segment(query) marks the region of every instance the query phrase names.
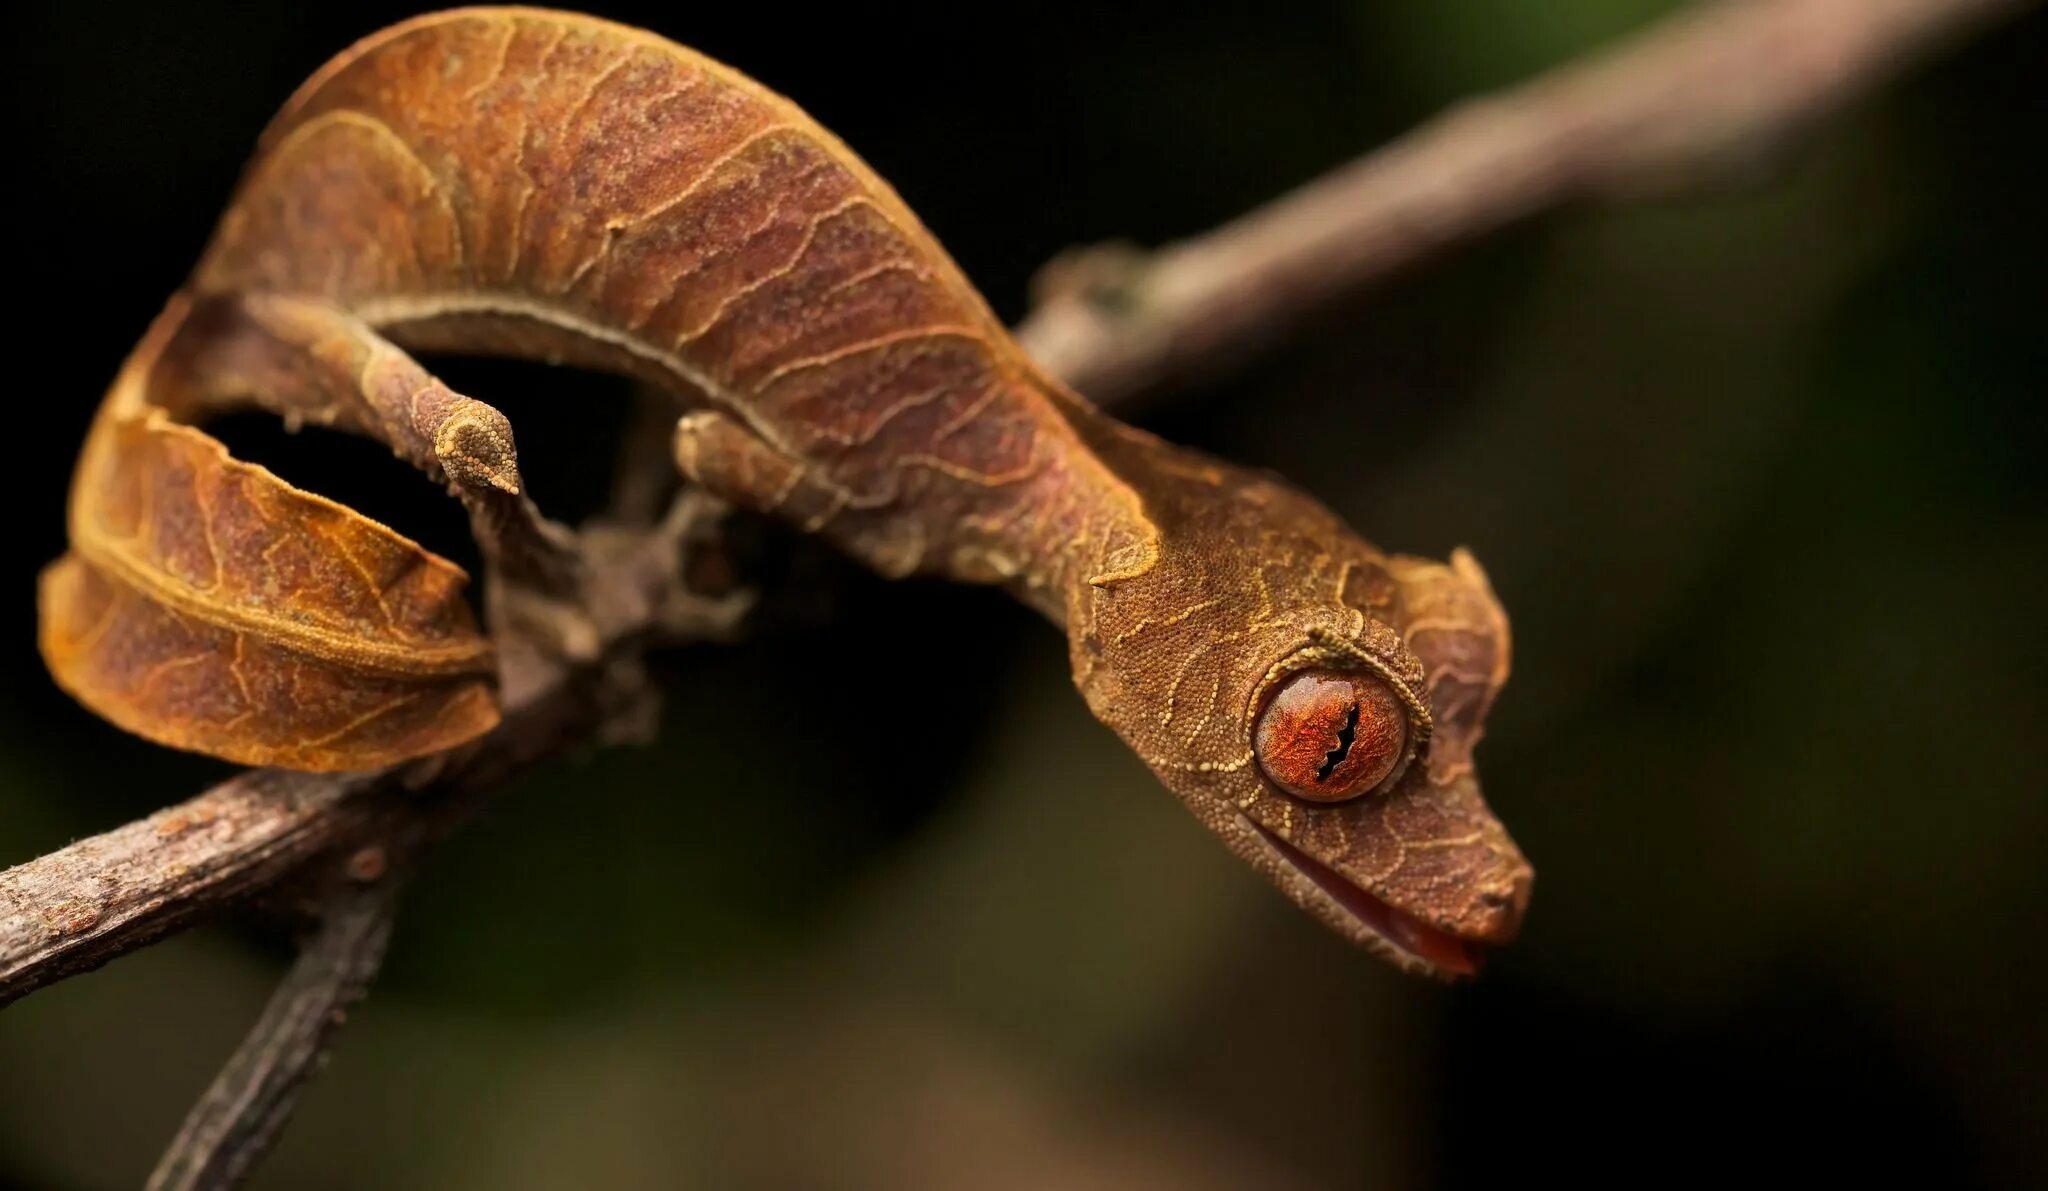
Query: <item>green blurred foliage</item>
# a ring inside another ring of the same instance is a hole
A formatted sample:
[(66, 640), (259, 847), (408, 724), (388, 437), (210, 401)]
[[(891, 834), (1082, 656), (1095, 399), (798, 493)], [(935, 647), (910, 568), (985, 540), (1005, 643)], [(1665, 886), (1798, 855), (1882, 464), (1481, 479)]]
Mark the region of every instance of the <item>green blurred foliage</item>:
[[(661, 743), (565, 761), (523, 783), (416, 880), (387, 972), (258, 1185), (278, 1187), (1384, 1187), (1674, 1175), (2019, 1184), (2043, 1166), (2039, 847), (2048, 836), (2048, 649), (2039, 625), (2048, 549), (2042, 442), (2039, 18), (1862, 105), (1756, 189), (1706, 202), (1563, 213), (1400, 279), (1311, 328), (1282, 352), (1152, 415), (1164, 434), (1288, 474), (1386, 546), (1428, 554), (1471, 545), (1515, 619), (1517, 666), (1480, 757), (1488, 791), (1540, 871), (1529, 929), (1473, 989), (1408, 983), (1328, 936), (1212, 843), (1072, 697), (1055, 637), (990, 593), (885, 584), (780, 541), (815, 609), (748, 645), (668, 657)], [(1639, 0), (1048, 9), (992, 44), (945, 17), (821, 16), (798, 45), (772, 14), (607, 10), (711, 51), (793, 93), (893, 179), (1004, 311), (1018, 313), (1029, 270), (1067, 244), (1120, 236), (1156, 243), (1220, 221), (1481, 89), (1504, 85), (1640, 26), (1671, 6)], [(54, 8), (35, 17), (16, 117), (47, 211), (126, 238), (31, 245), (26, 282), (55, 296), (33, 336), (74, 345), (43, 380), (76, 410), (26, 465), (0, 786), (0, 862), (23, 859), (194, 790), (218, 769), (118, 737), (52, 692), (27, 646), (29, 569), (60, 550), (62, 467), (101, 379), (181, 272), (265, 113), (318, 61), (389, 14), (141, 14), (118, 23)], [(286, 952), (263, 925), (206, 929), (38, 995), (0, 1015), (0, 1182), (45, 1187), (132, 1186), (257, 1009)], [(528, 446), (576, 436), (540, 397), (516, 410)]]

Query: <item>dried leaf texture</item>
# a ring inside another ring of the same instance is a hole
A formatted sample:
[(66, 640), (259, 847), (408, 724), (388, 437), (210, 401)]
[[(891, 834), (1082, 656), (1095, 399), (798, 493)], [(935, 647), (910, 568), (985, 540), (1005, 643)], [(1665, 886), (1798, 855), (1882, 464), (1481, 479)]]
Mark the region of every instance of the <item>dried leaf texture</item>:
[[(74, 554), (46, 586), (46, 648), (64, 680), (105, 715), (149, 736), (227, 756), (309, 768), (381, 762), (452, 745), (489, 723), (482, 650), (456, 612), (458, 578), (406, 542), (230, 460), (171, 416), (238, 401), (377, 436), (402, 455), (499, 505), (520, 498), (509, 424), (410, 366), (402, 348), (505, 353), (607, 366), (661, 382), (684, 406), (673, 454), (685, 477), (731, 503), (778, 515), (893, 576), (923, 573), (1007, 586), (1068, 631), (1076, 682), (1091, 707), (1225, 843), (1336, 929), (1417, 972), (1469, 973), (1471, 948), (1510, 940), (1529, 897), (1530, 867), (1482, 800), (1468, 754), (1507, 668), (1506, 622), (1477, 568), (1388, 557), (1302, 491), (1120, 425), (1040, 373), (894, 191), (790, 102), (700, 55), (637, 31), (570, 14), (488, 8), (427, 16), (375, 34), (316, 73), (277, 117), (191, 283), (195, 340), (111, 402), (88, 453), (74, 513)], [(1412, 720), (1401, 741), (1416, 750), (1441, 719), (1442, 738), (1344, 801), (1316, 803), (1273, 785), (1254, 762), (1253, 725), (1270, 678), (1308, 665), (1380, 674)]]
[(1069, 394), (1037, 372), (937, 242), (882, 178), (790, 102), (712, 60), (643, 32), (572, 14), (477, 8), (419, 18), (375, 34), (319, 71), (278, 115), (193, 281), (197, 293), (283, 294), (342, 308), (402, 347), (562, 359), (639, 374), (675, 392), (684, 405), (721, 412), (754, 441), (759, 464), (801, 481), (820, 498), (804, 524), (887, 574), (934, 573), (972, 581), (1012, 583), (1042, 607), (1060, 604), (1073, 563), (1068, 544), (1140, 522), (1136, 497), (1079, 444)]
[(489, 730), (497, 721), (491, 650), (462, 595), (467, 575), (399, 534), (324, 498), (295, 488), (263, 468), (235, 460), (204, 431), (178, 424), (143, 399), (157, 343), (176, 329), (180, 312), (175, 305), (123, 374), (94, 428), (74, 483), (70, 552), (44, 572), (40, 588), (41, 650), (58, 682), (99, 715), (150, 740), (239, 762), (321, 771), (375, 768), (449, 748)]

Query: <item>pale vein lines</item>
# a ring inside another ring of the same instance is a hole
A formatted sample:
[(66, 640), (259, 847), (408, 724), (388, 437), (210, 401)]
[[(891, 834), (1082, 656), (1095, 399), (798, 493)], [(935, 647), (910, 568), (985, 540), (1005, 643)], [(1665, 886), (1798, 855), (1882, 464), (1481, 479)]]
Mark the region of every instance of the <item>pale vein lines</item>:
[[(1411, 876), (1405, 885), (1409, 895), (1419, 897), (1448, 890), (1463, 890), (1466, 882), (1466, 874), (1456, 869), (1445, 871), (1440, 868), (1437, 872), (1424, 876), (1419, 880)], [(1402, 840), (1401, 846), (1404, 865), (1415, 858), (1416, 854), (1431, 851), (1430, 841), (1414, 841)]]
[(1471, 622), (1447, 617), (1436, 617), (1432, 618), (1418, 618), (1409, 624), (1403, 634), (1403, 644), (1412, 646), (1414, 638), (1421, 633), (1430, 632), (1461, 633), (1474, 633), (1474, 627)]
[(913, 467), (937, 472), (961, 482), (989, 488), (1003, 487), (1020, 482), (1035, 474), (1042, 468), (1043, 462), (1039, 452), (1034, 452), (1024, 463), (1006, 472), (982, 472), (929, 453), (914, 453), (897, 456), (892, 465), (898, 469)]
[(480, 95), (502, 79), (508, 63), (512, 45), (520, 33), (517, 20), (509, 20), (503, 23), (504, 36), (498, 47), (493, 66), (483, 79), (462, 93), (459, 101), (465, 105), (474, 103)]
[(955, 433), (976, 421), (987, 408), (1006, 393), (1007, 387), (999, 381), (984, 384), (979, 395), (933, 434), (930, 445), (936, 448)]
[(563, 115), (560, 127), (561, 134), (565, 140), (569, 132), (581, 119), (587, 109), (594, 101), (601, 88), (620, 71), (631, 63), (631, 54), (622, 54), (593, 76), (582, 94)]
[(762, 511), (770, 514), (778, 512), (800, 487), (806, 478), (806, 470), (800, 463), (789, 467), (787, 476), (769, 501), (765, 502)]
[(804, 518), (800, 525), (803, 532), (813, 534), (820, 532), (852, 504), (852, 495), (850, 491), (835, 484), (828, 489), (831, 499), (828, 505)]
[[(659, 312), (714, 265), (738, 255), (771, 231), (786, 226), (785, 211), (771, 205), (758, 222), (744, 233), (702, 254), (685, 269), (667, 279), (663, 287), (651, 294), (625, 323), (627, 331), (640, 334)], [(624, 236), (608, 236), (606, 250), (611, 251)], [(686, 344), (687, 340), (678, 340), (668, 349), (672, 354)]]
[(154, 687), (167, 673), (211, 661), (211, 653), (199, 653), (169, 659), (151, 666), (135, 683), (133, 701), (142, 704), (151, 703)]
[(376, 603), (388, 630), (395, 636), (404, 636), (389, 604), (382, 586), (356, 553), (339, 534), (323, 533), (323, 537), (360, 577)]
[(711, 159), (688, 184), (675, 194), (639, 214), (607, 223), (607, 230), (622, 231), (645, 225), (695, 196), (701, 188), (727, 165), (756, 145), (777, 134), (802, 131), (788, 123), (774, 122), (761, 127), (744, 136), (735, 144)]
[(1112, 639), (1112, 644), (1120, 645), (1150, 629), (1168, 627), (1181, 624), (1201, 612), (1218, 604), (1220, 598), (1210, 598), (1191, 605), (1171, 616), (1163, 619), (1144, 618), (1130, 628), (1120, 633)]
[[(1418, 619), (1410, 624), (1403, 634), (1403, 644), (1413, 652), (1415, 638), (1422, 633), (1443, 633), (1457, 635), (1479, 635), (1470, 622), (1443, 617)], [(1446, 664), (1431, 667), (1425, 682), (1425, 690), (1433, 696), (1439, 683), (1446, 678), (1484, 688), (1492, 685), (1493, 677), (1492, 672), (1481, 672)]]
[[(411, 389), (407, 399), (407, 427), (411, 432), (410, 437), (423, 444), (415, 447), (416, 453), (426, 457), (434, 456), (433, 444), (439, 428), (439, 423), (429, 425), (421, 412), (420, 401), (423, 396), (445, 387), (431, 377), (423, 383)], [(364, 393), (369, 391), (363, 387), (359, 376), (358, 385)]]
[(540, 189), (540, 185), (527, 158), (527, 152), (531, 139), (531, 117), (522, 109), (513, 162), (514, 168), (522, 183), (522, 190), (514, 210), (512, 223), (508, 235), (505, 269), (500, 281), (509, 284), (518, 271), (524, 252), (525, 225), (531, 203)]
[(1179, 688), (1196, 663), (1207, 657), (1209, 653), (1222, 646), (1242, 639), (1249, 634), (1241, 632), (1221, 636), (1211, 640), (1189, 654), (1177, 671), (1166, 692), (1165, 709), (1160, 721), (1162, 729), (1171, 727), (1177, 711)]
[(1379, 869), (1368, 874), (1361, 871), (1352, 875), (1358, 884), (1368, 889), (1380, 887), (1401, 870), (1408, 862), (1408, 842), (1398, 835), (1390, 835), (1390, 841), (1394, 846), (1394, 854), (1388, 863)]
[(868, 424), (849, 435), (821, 425), (811, 428), (820, 436), (842, 447), (858, 447), (872, 442), (890, 422), (908, 412), (942, 399), (953, 391), (951, 385), (939, 384), (897, 399)]
[(290, 537), (283, 535), (276, 535), (259, 553), (258, 557), (268, 574), (269, 580), (273, 589), (280, 589), (284, 587), (283, 575), (277, 563), (275, 556), (278, 552), (294, 544)]
[(201, 623), (229, 631), (253, 631), (293, 651), (402, 677), (477, 672), (488, 664), (488, 648), (467, 644), (448, 646), (396, 646), (335, 630), (256, 606), (234, 605), (205, 600), (179, 579), (133, 557), (128, 550), (82, 537), (72, 543), (74, 551), (119, 584), (157, 605), (162, 613), (182, 623), (186, 615)]
[[(1051, 502), (1037, 502), (1019, 499), (1010, 500), (1001, 515), (990, 516), (975, 514), (962, 518), (961, 525), (990, 537), (1000, 537), (1005, 535), (1037, 507), (1040, 511)], [(1035, 525), (1032, 529), (1026, 531), (1026, 538), (1035, 538), (1043, 525)]]
[(1160, 719), (1160, 725), (1162, 729), (1170, 728), (1176, 713), (1179, 687), (1192, 667), (1204, 658), (1208, 650), (1224, 643), (1227, 638), (1215, 641), (1191, 652), (1183, 661), (1169, 684), (1164, 701), (1165, 707)]
[(127, 537), (140, 550), (153, 558), (157, 553), (157, 527), (156, 523), (159, 480), (155, 477), (144, 477), (137, 485), (137, 518), (135, 531)]
[[(645, 300), (626, 324), (629, 330), (639, 332), (662, 309), (710, 269), (713, 264), (730, 259), (745, 250), (770, 231), (787, 225), (785, 208), (768, 202), (765, 212), (755, 224), (739, 237), (728, 237), (702, 254), (685, 269), (667, 278), (663, 289)], [(607, 225), (607, 241), (603, 248), (608, 264), (611, 254), (620, 242), (648, 234), (645, 226), (627, 234), (616, 231), (616, 225)], [(807, 170), (790, 183), (791, 190), (815, 170)], [(743, 176), (732, 178), (728, 185), (736, 187), (747, 179)], [(678, 340), (674, 346), (680, 348), (687, 340)]]
[(385, 701), (370, 711), (354, 718), (332, 732), (299, 742), (300, 751), (324, 747), (358, 731), (367, 725), (425, 697), (428, 691), (414, 691)]
[(1445, 850), (1484, 844), (1484, 832), (1474, 831), (1464, 835), (1428, 840), (1411, 842), (1407, 845), (1411, 850), (1418, 851)]
[(752, 386), (756, 393), (764, 393), (776, 384), (793, 374), (828, 366), (841, 360), (885, 349), (897, 343), (925, 339), (957, 339), (985, 346), (985, 338), (978, 329), (963, 325), (939, 325), (930, 327), (916, 327), (885, 333), (869, 339), (784, 363), (773, 369)]
[(1438, 767), (1433, 764), (1428, 777), (1432, 785), (1441, 788), (1445, 788), (1473, 774), (1477, 766), (1469, 756), (1456, 762)]
[[(884, 275), (895, 272), (907, 272), (918, 281), (928, 283), (933, 279), (929, 270), (908, 259), (897, 258), (887, 260), (862, 270), (827, 289), (818, 299), (821, 303), (830, 302), (844, 292)], [(867, 203), (886, 223), (887, 215), (869, 199)]]
[(1212, 683), (1202, 714), (1184, 738), (1185, 743), (1191, 748), (1196, 744), (1207, 725), (1213, 717), (1221, 693), (1222, 677), (1221, 669), (1219, 668), (1212, 674)]
[(1338, 569), (1333, 587), (1333, 598), (1336, 603), (1350, 612), (1352, 619), (1351, 637), (1356, 638), (1363, 636), (1366, 628), (1367, 618), (1364, 611), (1346, 603), (1343, 598), (1349, 576), (1355, 565), (1354, 560), (1346, 559)]
[(1265, 572), (1265, 568), (1262, 564), (1254, 568), (1253, 575), (1259, 591), (1259, 609), (1252, 618), (1252, 628), (1256, 629), (1265, 627), (1273, 622), (1275, 608), (1271, 587)]
[(470, 264), (469, 234), (451, 199), (440, 187), (436, 185), (434, 192), (440, 199), (447, 214), (450, 231), (450, 243), (453, 258), (450, 264), (450, 272), (452, 276), (474, 279)]
[(198, 512), (197, 518), (213, 575), (205, 590), (219, 592), (224, 582), (224, 573), (220, 549), (213, 522), (214, 510), (211, 497), (205, 494), (205, 484), (195, 476), (191, 487), (192, 497)]
[[(1051, 500), (1027, 501), (1021, 500), (1014, 502), (1030, 512), (1031, 520), (1026, 532), (1027, 539), (1033, 541), (1043, 541), (1056, 517), (1068, 515), (1073, 505), (1079, 498), (1073, 494), (1073, 489), (1071, 485), (1063, 489), (1058, 488), (1054, 491), (1066, 494)], [(1080, 518), (1085, 526), (1089, 513), (1084, 508)]]
[(1249, 750), (1226, 762), (1209, 761), (1189, 762), (1148, 755), (1143, 758), (1152, 767), (1188, 772), (1213, 773), (1228, 773), (1240, 771), (1251, 763), (1255, 755)]
[(1425, 691), (1432, 696), (1432, 702), (1440, 681), (1447, 678), (1466, 685), (1479, 687), (1483, 690), (1490, 682), (1490, 674), (1477, 672), (1448, 665), (1444, 665), (1430, 670), (1425, 682)]
[(547, 47), (536, 58), (537, 63), (536, 72), (540, 77), (552, 77), (551, 64), (555, 55), (568, 40), (572, 28), (566, 23), (561, 23), (555, 29), (552, 39), (547, 43)]
[[(527, 152), (531, 141), (531, 118), (522, 110), (522, 125), (514, 164), (526, 184), (514, 213), (510, 237), (510, 248), (504, 281), (509, 283), (516, 274), (525, 252), (525, 229), (531, 205), (541, 187), (528, 160)], [(537, 57), (537, 71), (542, 78), (554, 77), (550, 74), (550, 65), (555, 55), (568, 40), (571, 26), (563, 22), (554, 30), (552, 38)], [(558, 147), (562, 138), (558, 136), (555, 140)]]
[[(281, 163), (289, 160), (290, 154), (301, 141), (310, 139), (332, 126), (354, 127), (370, 133), (372, 137), (396, 149), (402, 157), (427, 179), (428, 189), (435, 192), (446, 204), (446, 195), (442, 194), (438, 176), (406, 141), (385, 121), (369, 113), (354, 109), (339, 108), (325, 112), (295, 127), (266, 158), (269, 163)], [(449, 214), (453, 217), (453, 208), (449, 207)]]
[[(1156, 528), (1149, 522), (1141, 521), (1138, 529), (1113, 521), (1114, 531), (1123, 541), (1115, 551), (1106, 555), (1103, 564), (1107, 568), (1090, 577), (1089, 582), (1096, 585), (1108, 585), (1128, 581), (1148, 574), (1159, 563), (1161, 556)], [(1256, 623), (1253, 628), (1265, 627)]]
[[(466, 254), (460, 216), (440, 176), (420, 157), (415, 149), (386, 122), (375, 115), (355, 109), (336, 109), (321, 114), (294, 128), (268, 157), (267, 162), (282, 163), (289, 161), (289, 153), (302, 141), (311, 139), (330, 127), (350, 127), (366, 132), (377, 142), (396, 152), (400, 160), (411, 166), (422, 179), (424, 195), (436, 201), (453, 229), (457, 273), (466, 270)], [(412, 220), (405, 222), (415, 265), (424, 271)], [(337, 256), (336, 267), (346, 267)], [(337, 284), (330, 277), (330, 286)]]
[[(581, 95), (562, 115), (555, 139), (565, 147), (571, 143), (571, 135), (603, 87), (632, 61), (629, 55), (621, 55), (594, 75)], [(557, 289), (556, 293), (565, 293), (574, 288), (610, 249), (613, 237), (607, 227), (593, 253), (574, 269), (568, 279)]]
[[(951, 385), (942, 383), (917, 393), (899, 399), (884, 410), (882, 414), (861, 431), (849, 445), (864, 445), (876, 439), (887, 426), (898, 418), (914, 410), (943, 399), (955, 391)], [(935, 439), (931, 445), (936, 445)]]
[(680, 333), (672, 343), (671, 350), (679, 351), (706, 334), (724, 318), (734, 305), (773, 282), (787, 277), (799, 267), (812, 248), (824, 224), (860, 206), (873, 206), (872, 200), (864, 195), (854, 195), (831, 208), (813, 215), (807, 220), (801, 237), (788, 258), (779, 265), (727, 293), (699, 324)]
[(247, 714), (252, 713), (255, 706), (255, 700), (250, 688), (244, 671), (246, 647), (246, 635), (240, 632), (232, 633), (233, 651), (227, 666), (227, 673), (237, 687)]
[(557, 295), (566, 294), (575, 289), (589, 272), (608, 257), (614, 246), (616, 237), (608, 231), (599, 236), (595, 248), (569, 275), (553, 292)]
[(93, 622), (83, 632), (72, 637), (70, 647), (73, 652), (81, 656), (88, 656), (95, 651), (98, 643), (111, 629), (118, 618), (116, 614), (122, 603), (122, 595), (116, 591), (109, 594)]

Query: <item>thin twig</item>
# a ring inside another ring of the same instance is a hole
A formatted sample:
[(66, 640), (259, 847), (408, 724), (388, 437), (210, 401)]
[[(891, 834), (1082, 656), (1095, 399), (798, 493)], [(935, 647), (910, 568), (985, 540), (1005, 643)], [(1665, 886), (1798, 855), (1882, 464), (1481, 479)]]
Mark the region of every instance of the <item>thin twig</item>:
[(152, 1191), (207, 1191), (239, 1185), (275, 1141), (353, 1005), (362, 999), (380, 969), (392, 927), (398, 883), (379, 850), (367, 850), (350, 864), (379, 870), (347, 875), (328, 893), (318, 922), (253, 1029), (191, 1111), (146, 1185)]
[(1040, 363), (1098, 402), (1116, 405), (1226, 368), (1364, 286), (1430, 256), (1546, 210), (1586, 198), (1694, 194), (1753, 177), (1822, 119), (1915, 59), (1994, 19), (2027, 8), (2027, 0), (1725, 0), (1688, 10), (1633, 38), (1511, 90), (1465, 102), (1381, 149), (1206, 234), (1147, 255), (1125, 245), (1083, 250), (1056, 261), (1040, 276), (1041, 304), (1019, 329), (1019, 338)]

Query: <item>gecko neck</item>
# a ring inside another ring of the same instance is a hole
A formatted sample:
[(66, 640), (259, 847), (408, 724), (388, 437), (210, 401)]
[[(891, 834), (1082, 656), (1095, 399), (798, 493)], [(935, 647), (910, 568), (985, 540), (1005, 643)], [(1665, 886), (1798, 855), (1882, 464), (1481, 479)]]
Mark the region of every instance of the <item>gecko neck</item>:
[[(1030, 380), (1045, 420), (1039, 432), (1051, 455), (1043, 477), (1028, 500), (1036, 508), (1031, 516), (1008, 521), (988, 541), (999, 556), (1022, 561), (1015, 575), (1002, 580), (1016, 596), (1064, 628), (1102, 585), (1145, 572), (1158, 559), (1159, 535), (1138, 488), (1124, 474), (1142, 441), (1065, 386), (1030, 369)], [(955, 568), (957, 578), (989, 581), (971, 568)], [(971, 542), (964, 551), (970, 564), (979, 552)]]

